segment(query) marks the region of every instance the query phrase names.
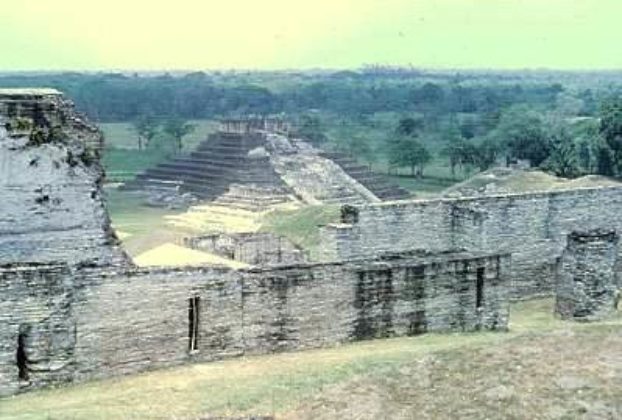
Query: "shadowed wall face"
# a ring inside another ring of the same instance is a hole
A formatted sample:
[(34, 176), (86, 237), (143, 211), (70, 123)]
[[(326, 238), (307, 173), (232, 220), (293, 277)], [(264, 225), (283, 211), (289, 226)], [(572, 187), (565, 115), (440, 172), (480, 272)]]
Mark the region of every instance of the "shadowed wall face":
[(66, 265), (52, 265), (48, 266), (30, 265), (18, 267), (0, 267), (0, 395), (15, 393), (21, 386), (38, 387), (53, 383), (64, 382), (72, 379), (76, 368), (74, 354), (76, 339), (76, 324), (72, 307), (79, 292), (75, 289), (76, 273), (72, 273)]
[(618, 247), (619, 237), (615, 231), (596, 230), (592, 231), (574, 232), (568, 236), (568, 243), (560, 261), (556, 287), (556, 312), (564, 319), (569, 319), (589, 321), (598, 320), (612, 314), (617, 310), (618, 298), (618, 287), (617, 274), (615, 268), (618, 257)]

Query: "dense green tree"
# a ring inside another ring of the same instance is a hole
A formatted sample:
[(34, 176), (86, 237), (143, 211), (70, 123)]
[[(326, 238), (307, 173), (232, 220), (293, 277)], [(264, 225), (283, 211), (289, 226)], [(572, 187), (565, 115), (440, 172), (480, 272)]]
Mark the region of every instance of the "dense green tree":
[(530, 161), (532, 166), (538, 166), (549, 156), (550, 150), (549, 138), (547, 134), (542, 116), (533, 110), (527, 107), (512, 107), (502, 114), (500, 121), (493, 135), (500, 144), (504, 145), (509, 156), (513, 158), (526, 159)]
[(462, 137), (468, 140), (476, 136), (479, 130), (479, 123), (476, 117), (472, 115), (468, 115), (463, 118), (462, 119), (459, 124), (460, 133)]
[(163, 126), (163, 132), (170, 137), (175, 141), (175, 148), (178, 153), (181, 153), (183, 146), (183, 138), (194, 131), (196, 127), (185, 120), (178, 118), (171, 118), (166, 121)]
[(577, 150), (576, 145), (567, 127), (562, 126), (550, 128), (549, 137), (550, 153), (546, 160), (542, 164), (543, 168), (553, 173), (558, 176), (565, 177), (573, 177), (579, 174), (579, 167)]
[(327, 142), (328, 138), (325, 133), (319, 117), (315, 115), (304, 114), (301, 117), (296, 130), (295, 131), (297, 135), (315, 145), (320, 145)]
[[(279, 73), (275, 72), (196, 72), (188, 74), (148, 75), (111, 73), (15, 74), (0, 75), (0, 85), (10, 87), (50, 86), (65, 91), (76, 103), (78, 108), (97, 121), (132, 121), (143, 115), (151, 115), (163, 119), (174, 117), (188, 119), (209, 118), (228, 115), (286, 113), (297, 115), (319, 109), (325, 112), (351, 116), (381, 112), (403, 112), (423, 114), (430, 130), (443, 121), (443, 117), (451, 113), (467, 113), (480, 116), (493, 115), (503, 108), (518, 104), (528, 104), (533, 107), (554, 108), (561, 87), (549, 84), (550, 75), (473, 74), (469, 75), (439, 74), (408, 70), (369, 73), (364, 69), (343, 74), (326, 72)], [(594, 90), (574, 89), (581, 93), (572, 95), (585, 102), (583, 113), (592, 111), (600, 93), (595, 86)], [(495, 122), (482, 117), (482, 127), (493, 127)], [(516, 77), (517, 84), (507, 84), (507, 77)], [(612, 80), (620, 80), (619, 76), (607, 75)]]
[(594, 171), (593, 158), (593, 154), (592, 147), (589, 141), (584, 139), (577, 139), (576, 145), (577, 163), (581, 172), (586, 173), (591, 173)]
[(468, 165), (475, 163), (475, 149), (473, 144), (462, 136), (458, 125), (455, 120), (451, 120), (441, 134), (446, 144), (440, 153), (448, 158), (452, 177), (455, 178), (456, 172), (456, 167), (458, 167), (462, 170)]
[(395, 167), (409, 167), (410, 169), (411, 176), (415, 176), (422, 177), (423, 175), (425, 165), (430, 161), (432, 156), (425, 146), (416, 137), (406, 136), (400, 136), (393, 142), (389, 151), (389, 164)]
[(618, 169), (622, 168), (622, 96), (618, 96), (607, 100), (603, 103), (600, 114), (600, 132), (603, 138), (613, 153), (615, 165)]
[(420, 118), (406, 117), (399, 120), (398, 125), (396, 129), (396, 133), (401, 136), (415, 136), (419, 134), (424, 128), (424, 121)]
[(137, 136), (138, 144), (138, 149), (141, 150), (148, 147), (159, 131), (159, 122), (152, 117), (148, 116), (142, 116), (132, 122), (132, 129), (136, 132)]
[(406, 117), (399, 120), (392, 134), (387, 138), (385, 148), (390, 168), (410, 167), (412, 176), (423, 173), (423, 167), (431, 158), (430, 153), (418, 139), (424, 126), (423, 120), (418, 118)]
[(608, 176), (614, 176), (616, 172), (616, 166), (614, 157), (614, 153), (604, 140), (603, 140), (594, 144), (594, 152), (596, 160), (596, 172), (601, 175)]
[(555, 102), (555, 111), (561, 115), (565, 117), (575, 117), (581, 114), (584, 109), (585, 105), (583, 100), (579, 98), (574, 95), (567, 92), (562, 92), (557, 95)]
[(474, 163), (483, 171), (489, 169), (496, 162), (500, 152), (502, 151), (502, 148), (498, 141), (491, 137), (487, 136), (480, 141), (480, 143), (475, 146), (474, 155)]

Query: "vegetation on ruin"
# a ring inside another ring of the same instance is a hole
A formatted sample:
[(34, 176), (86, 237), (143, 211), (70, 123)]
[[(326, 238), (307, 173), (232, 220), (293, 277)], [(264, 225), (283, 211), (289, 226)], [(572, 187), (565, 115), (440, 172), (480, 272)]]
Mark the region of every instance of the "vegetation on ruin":
[(622, 384), (617, 373), (622, 334), (622, 319), (619, 313), (615, 318), (590, 325), (560, 321), (552, 316), (552, 301), (547, 299), (513, 304), (509, 333), (430, 334), (414, 337), (359, 342), (338, 347), (283, 354), (256, 356), (213, 363), (185, 366), (131, 376), (98, 381), (56, 389), (32, 392), (2, 401), (0, 409), (3, 418), (95, 419), (100, 418), (195, 418), (213, 415), (276, 414), (278, 418), (330, 419), (335, 418), (410, 418), (414, 413), (419, 418), (461, 418), (470, 419), (497, 418), (500, 412), (509, 418), (619, 418)]
[(320, 227), (332, 223), (338, 223), (340, 219), (340, 206), (332, 205), (323, 205), (321, 206), (309, 206), (295, 210), (275, 211), (267, 215), (264, 219), (261, 230), (266, 232), (270, 232), (287, 238), (292, 242), (310, 253), (312, 257), (317, 256), (320, 234)]
[(590, 175), (582, 177), (569, 179), (560, 177), (541, 171), (517, 171), (505, 168), (494, 168), (478, 174), (462, 182), (455, 184), (443, 191), (443, 195), (450, 196), (457, 194), (464, 195), (469, 195), (468, 191), (486, 191), (490, 193), (514, 193), (559, 190), (565, 189), (616, 186), (622, 185), (620, 181), (614, 178), (595, 175)]

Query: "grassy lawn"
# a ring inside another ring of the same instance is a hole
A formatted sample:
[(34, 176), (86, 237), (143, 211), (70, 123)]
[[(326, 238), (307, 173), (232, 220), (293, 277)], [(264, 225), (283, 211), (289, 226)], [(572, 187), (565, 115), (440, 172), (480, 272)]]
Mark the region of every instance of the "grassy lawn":
[(148, 168), (153, 167), (167, 158), (170, 155), (160, 150), (152, 150), (140, 151), (133, 149), (107, 149), (103, 151), (102, 161), (103, 165), (106, 170), (106, 179), (110, 182), (121, 182), (128, 181), (134, 178), (136, 174), (140, 173)]
[(168, 215), (178, 214), (178, 212), (162, 208), (144, 206), (144, 197), (132, 192), (122, 191), (112, 188), (105, 188), (108, 209), (114, 229), (119, 233), (122, 240), (124, 249), (132, 256), (136, 256), (150, 249), (167, 242), (174, 242), (183, 236), (187, 236), (187, 232), (174, 228), (167, 223), (164, 217)]
[(408, 176), (388, 176), (389, 181), (401, 187), (410, 191), (415, 194), (415, 198), (429, 198), (437, 196), (447, 188), (454, 185), (455, 181), (450, 179), (424, 176), (423, 178), (415, 178)]
[(206, 364), (190, 365), (125, 377), (98, 381), (64, 388), (33, 392), (0, 401), (0, 413), (5, 419), (132, 418), (196, 418), (217, 415), (272, 414), (279, 418), (331, 419), (336, 418), (460, 418), (473, 419), (496, 418), (618, 418), (622, 411), (622, 366), (619, 349), (622, 344), (622, 320), (620, 316), (604, 322), (581, 324), (556, 320), (551, 314), (552, 300), (540, 300), (515, 304), (509, 333), (429, 334), (423, 336), (362, 342), (326, 349), (251, 357)]
[[(113, 123), (100, 123), (99, 126), (104, 133), (106, 146), (110, 148), (132, 150), (138, 148), (137, 137), (136, 133), (133, 128), (131, 122), (117, 122)], [(216, 131), (217, 125), (217, 121), (207, 120), (190, 120), (189, 122), (195, 126), (195, 130), (191, 133), (184, 137), (184, 148), (187, 150), (192, 150), (202, 141), (206, 139), (207, 135)], [(166, 139), (161, 138), (153, 141), (156, 143), (166, 143)]]
[[(175, 152), (172, 141), (161, 134), (153, 140), (153, 144), (146, 150), (138, 150), (137, 136), (130, 122), (120, 122), (116, 123), (101, 123), (100, 127), (104, 133), (106, 145), (102, 158), (108, 181), (119, 182), (130, 180), (138, 173), (156, 165), (169, 157), (174, 156)], [(185, 152), (193, 150), (212, 133), (216, 130), (217, 122), (209, 120), (191, 120), (190, 123), (194, 124), (196, 128), (193, 132), (184, 137), (183, 143)]]
[(171, 210), (160, 208), (145, 206), (144, 199), (137, 194), (130, 192), (116, 190), (108, 187), (106, 190), (107, 207), (114, 227), (127, 233), (133, 235), (144, 234), (164, 225), (163, 215), (174, 214)]
[(324, 225), (340, 221), (340, 206), (336, 205), (325, 205), (323, 206), (308, 206), (301, 209), (289, 211), (275, 211), (267, 215), (264, 219), (261, 230), (283, 236), (304, 249), (309, 251), (312, 257), (316, 255), (319, 242), (319, 228)]

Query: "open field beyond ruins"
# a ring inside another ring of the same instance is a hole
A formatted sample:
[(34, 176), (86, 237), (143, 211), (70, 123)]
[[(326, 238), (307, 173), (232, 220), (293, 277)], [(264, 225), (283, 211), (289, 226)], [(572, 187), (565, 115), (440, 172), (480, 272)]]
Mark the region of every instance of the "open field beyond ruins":
[(362, 342), (338, 347), (285, 354), (252, 357), (207, 364), (187, 366), (50, 390), (38, 391), (0, 401), (0, 414), (3, 419), (13, 419), (202, 418), (217, 415), (274, 415), (280, 419), (323, 419), (346, 418), (371, 419), (453, 418), (470, 419), (502, 418), (513, 419), (616, 419), (622, 416), (622, 361), (619, 349), (622, 345), (622, 319), (619, 313), (612, 319), (587, 325), (561, 321), (553, 317), (551, 299), (515, 303), (511, 310), (510, 331), (506, 333), (430, 334), (424, 336)]

